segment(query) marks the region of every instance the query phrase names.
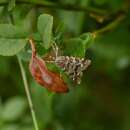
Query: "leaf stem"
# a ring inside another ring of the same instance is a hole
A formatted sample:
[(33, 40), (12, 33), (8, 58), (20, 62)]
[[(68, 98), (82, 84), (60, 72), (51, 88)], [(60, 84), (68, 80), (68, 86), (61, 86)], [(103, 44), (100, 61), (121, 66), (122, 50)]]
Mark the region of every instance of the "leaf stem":
[(36, 118), (36, 117), (33, 105), (30, 92), (29, 89), (29, 88), (26, 75), (22, 62), (18, 56), (17, 59), (18, 57), (18, 61), (20, 68), (23, 81), (26, 94), (29, 105), (31, 112), (32, 117), (35, 129), (35, 130), (39, 130), (38, 125)]
[(108, 31), (109, 31), (114, 28), (117, 27), (118, 24), (125, 18), (125, 14), (121, 14), (123, 15), (120, 15), (113, 21), (104, 27), (100, 29), (93, 32), (93, 33), (95, 36), (96, 38), (96, 36)]
[[(78, 5), (64, 4), (52, 2), (39, 0), (35, 1), (37, 0), (16, 0), (16, 4), (23, 4), (21, 3), (25, 4), (29, 4), (34, 5), (41, 7), (44, 7), (54, 9), (52, 8), (57, 9), (61, 9), (71, 11), (79, 11), (93, 13), (99, 14), (101, 15), (105, 15), (109, 14), (108, 11), (97, 8), (89, 7), (85, 8), (87, 7), (83, 7)], [(0, 5), (6, 5), (9, 3), (6, 1), (2, 1), (1, 3), (0, 1)]]

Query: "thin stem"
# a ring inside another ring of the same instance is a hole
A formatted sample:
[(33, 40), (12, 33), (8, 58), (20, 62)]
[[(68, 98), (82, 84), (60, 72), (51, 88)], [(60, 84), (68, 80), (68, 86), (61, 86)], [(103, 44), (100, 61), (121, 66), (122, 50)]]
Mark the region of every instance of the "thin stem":
[(35, 130), (39, 130), (38, 125), (36, 118), (35, 111), (34, 110), (32, 101), (31, 96), (29, 89), (29, 88), (26, 75), (22, 62), (18, 57), (18, 61), (20, 68), (23, 81), (26, 94), (29, 105), (31, 112), (32, 117), (35, 129)]
[[(15, 2), (17, 3), (15, 4), (22, 4), (20, 3), (27, 4), (36, 5), (36, 6), (49, 8), (53, 9), (53, 8), (57, 9), (61, 9), (71, 11), (76, 11), (89, 12), (98, 14), (102, 15), (106, 15), (109, 14), (108, 11), (97, 8), (89, 7), (85, 8), (87, 7), (82, 7), (78, 5), (74, 5), (66, 4), (57, 3), (41, 0), (33, 1), (35, 0), (19, 0)], [(0, 5), (6, 5), (9, 3), (6, 1), (2, 1), (1, 3), (0, 1)]]
[(103, 33), (111, 30), (117, 26), (118, 26), (118, 25), (125, 17), (125, 15), (123, 14), (121, 15), (120, 15), (113, 21), (106, 26), (100, 29), (93, 32), (93, 33), (95, 36), (99, 35)]

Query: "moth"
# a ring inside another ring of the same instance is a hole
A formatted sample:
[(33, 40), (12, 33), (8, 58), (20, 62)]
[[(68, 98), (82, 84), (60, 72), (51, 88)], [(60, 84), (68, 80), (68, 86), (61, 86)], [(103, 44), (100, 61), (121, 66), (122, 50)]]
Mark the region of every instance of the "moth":
[(64, 93), (69, 91), (67, 84), (66, 84), (60, 75), (61, 74), (59, 74), (55, 72), (53, 72), (46, 67), (46, 63), (45, 62), (42, 58), (37, 55), (34, 42), (30, 37), (29, 42), (30, 43), (32, 50), (32, 56), (29, 64), (29, 68), (32, 75), (36, 81), (37, 82), (42, 86), (46, 88), (51, 91), (58, 93)]
[(81, 82), (81, 78), (83, 74), (83, 71), (86, 70), (91, 63), (91, 60), (77, 57), (69, 56), (62, 56), (58, 55), (58, 48), (55, 42), (52, 46), (54, 53), (55, 51), (55, 56), (50, 58), (52, 58), (52, 61), (50, 62), (53, 62), (58, 66), (62, 68), (66, 73), (76, 84), (80, 84)]

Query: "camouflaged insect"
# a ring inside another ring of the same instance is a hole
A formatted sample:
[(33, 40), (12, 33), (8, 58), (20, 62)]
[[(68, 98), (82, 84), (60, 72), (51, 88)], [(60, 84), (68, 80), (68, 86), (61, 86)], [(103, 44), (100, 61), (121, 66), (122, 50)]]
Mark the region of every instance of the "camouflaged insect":
[(83, 75), (83, 71), (86, 70), (91, 63), (91, 60), (86, 60), (88, 59), (74, 57), (70, 56), (71, 57), (67, 56), (58, 56), (57, 58), (56, 56), (55, 63), (60, 67), (64, 69), (62, 70), (66, 70), (65, 71), (73, 81), (74, 81), (78, 84), (80, 84), (82, 75)]
[(91, 63), (91, 60), (82, 58), (79, 58), (71, 56), (58, 56), (58, 48), (56, 44), (53, 44), (56, 46), (53, 46), (53, 49), (55, 53), (55, 57), (53, 57), (53, 59), (55, 63), (56, 64), (60, 67), (63, 68), (63, 69), (72, 80), (78, 84), (80, 84), (82, 75), (83, 75), (83, 71), (86, 70)]

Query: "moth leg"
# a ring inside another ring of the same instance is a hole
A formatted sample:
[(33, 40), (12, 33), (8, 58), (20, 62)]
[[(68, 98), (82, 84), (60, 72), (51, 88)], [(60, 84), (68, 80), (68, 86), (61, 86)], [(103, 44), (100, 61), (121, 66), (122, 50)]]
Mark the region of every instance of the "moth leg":
[(48, 60), (43, 60), (47, 63), (55, 63), (55, 61), (51, 60), (50, 61)]

